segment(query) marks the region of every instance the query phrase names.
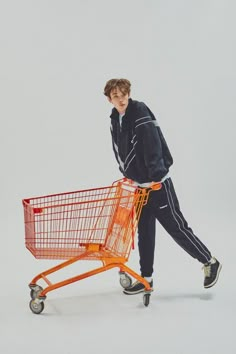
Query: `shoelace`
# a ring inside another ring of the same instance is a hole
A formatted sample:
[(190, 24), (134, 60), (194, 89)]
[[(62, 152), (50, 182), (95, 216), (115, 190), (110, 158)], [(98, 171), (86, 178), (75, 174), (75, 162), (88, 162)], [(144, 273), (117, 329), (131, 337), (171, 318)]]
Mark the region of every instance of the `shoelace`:
[(138, 281), (135, 281), (132, 285), (133, 288), (135, 286), (141, 283), (137, 280)]
[(210, 277), (211, 273), (211, 264), (207, 265), (204, 265), (203, 267), (204, 273), (206, 277)]

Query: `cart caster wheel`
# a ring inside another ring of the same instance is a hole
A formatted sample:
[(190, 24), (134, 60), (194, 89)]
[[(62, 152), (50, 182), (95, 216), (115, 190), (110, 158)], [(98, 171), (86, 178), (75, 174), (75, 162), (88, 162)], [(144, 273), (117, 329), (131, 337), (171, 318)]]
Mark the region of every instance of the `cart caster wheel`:
[(34, 289), (31, 289), (30, 294), (31, 299), (33, 299), (33, 300), (37, 298), (40, 293), (43, 289), (42, 287), (37, 285)]
[(43, 301), (39, 302), (33, 299), (32, 299), (29, 304), (29, 306), (31, 310), (34, 314), (40, 314), (44, 309), (44, 303)]
[(131, 286), (132, 284), (132, 278), (129, 276), (124, 272), (120, 272), (120, 284), (123, 288), (127, 288)]
[(150, 299), (151, 294), (149, 293), (145, 294), (143, 296), (143, 302), (144, 306), (148, 307), (147, 306), (149, 305)]

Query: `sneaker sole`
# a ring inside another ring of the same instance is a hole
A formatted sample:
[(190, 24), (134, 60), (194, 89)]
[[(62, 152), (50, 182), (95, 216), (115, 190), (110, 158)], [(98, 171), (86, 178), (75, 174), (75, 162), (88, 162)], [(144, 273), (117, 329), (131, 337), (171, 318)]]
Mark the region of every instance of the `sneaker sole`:
[[(143, 290), (138, 290), (134, 292), (135, 291), (130, 292), (127, 290), (123, 290), (123, 293), (126, 295), (135, 295), (140, 293), (144, 293), (145, 291), (145, 289), (141, 289)], [(151, 288), (150, 292), (155, 291), (153, 290), (155, 289)]]
[(220, 272), (222, 268), (222, 265), (220, 264), (218, 269), (216, 277), (214, 281), (215, 282), (213, 282), (210, 284), (206, 286), (203, 287), (205, 288), (209, 288), (215, 285), (218, 280)]

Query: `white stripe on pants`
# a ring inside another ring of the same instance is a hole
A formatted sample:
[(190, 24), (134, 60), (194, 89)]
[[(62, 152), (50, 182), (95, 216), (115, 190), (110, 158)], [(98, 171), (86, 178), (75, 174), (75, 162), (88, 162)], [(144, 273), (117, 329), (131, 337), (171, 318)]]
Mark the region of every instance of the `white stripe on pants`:
[(192, 231), (180, 210), (179, 204), (171, 178), (167, 178), (162, 184), (162, 189), (157, 191), (151, 191), (147, 205), (144, 206), (140, 217), (138, 228), (138, 235), (140, 258), (141, 276), (151, 276), (153, 271), (155, 240), (155, 220), (156, 218), (173, 239), (189, 254), (194, 258), (198, 259), (203, 264), (208, 262), (211, 258), (211, 254), (208, 249)]

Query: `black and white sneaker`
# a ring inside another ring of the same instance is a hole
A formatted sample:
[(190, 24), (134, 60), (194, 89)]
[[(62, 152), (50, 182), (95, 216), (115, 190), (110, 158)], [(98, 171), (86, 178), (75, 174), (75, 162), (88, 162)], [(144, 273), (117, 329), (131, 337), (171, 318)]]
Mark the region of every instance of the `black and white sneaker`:
[[(145, 290), (145, 286), (141, 282), (137, 281), (135, 282), (129, 287), (125, 288), (123, 292), (128, 295), (133, 295), (144, 292)], [(149, 282), (150, 287), (152, 288), (153, 286), (153, 281)], [(150, 289), (152, 290), (154, 289)]]
[(222, 266), (216, 258), (212, 257), (212, 258), (209, 263), (206, 263), (203, 267), (205, 275), (204, 282), (204, 288), (209, 288), (215, 285), (218, 279)]

